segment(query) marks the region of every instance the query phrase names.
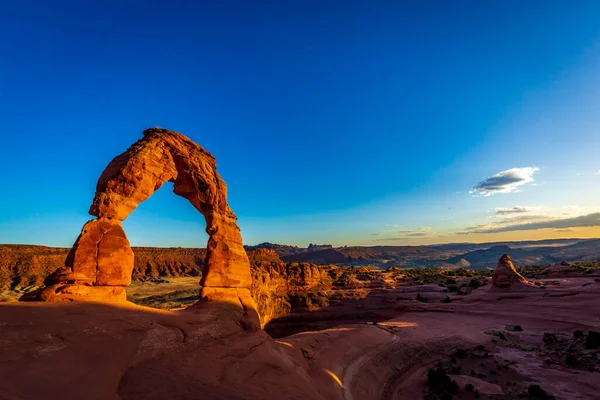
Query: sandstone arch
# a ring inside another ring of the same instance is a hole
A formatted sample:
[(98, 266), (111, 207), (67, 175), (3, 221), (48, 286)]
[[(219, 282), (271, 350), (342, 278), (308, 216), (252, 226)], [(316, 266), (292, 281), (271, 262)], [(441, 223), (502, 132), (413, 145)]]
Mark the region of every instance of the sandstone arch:
[(242, 239), (235, 215), (227, 203), (227, 187), (217, 172), (215, 158), (207, 151), (183, 135), (166, 129), (154, 128), (143, 131), (144, 137), (132, 145), (128, 150), (111, 161), (98, 180), (96, 191), (89, 213), (97, 218), (86, 223), (65, 261), (65, 267), (54, 272), (45, 281), (47, 287), (33, 295), (27, 296), (23, 300), (61, 301), (86, 300), (118, 301), (127, 299), (124, 288), (130, 284), (133, 267), (133, 253), (121, 224), (140, 203), (146, 200), (166, 182), (174, 182), (174, 193), (187, 199), (206, 219), (206, 231), (209, 236), (200, 293), (201, 299), (225, 301), (243, 308), (245, 325), (254, 328), (260, 325), (255, 303), (250, 294), (251, 279), (250, 264), (242, 243)]

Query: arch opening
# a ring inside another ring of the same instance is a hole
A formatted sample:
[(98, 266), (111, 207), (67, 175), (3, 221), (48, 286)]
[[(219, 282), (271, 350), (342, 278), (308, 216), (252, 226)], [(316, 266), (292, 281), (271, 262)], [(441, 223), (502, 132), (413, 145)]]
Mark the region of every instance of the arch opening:
[[(122, 221), (122, 225), (133, 247), (137, 257), (136, 247), (175, 248), (205, 248), (208, 238), (205, 231), (206, 225), (204, 217), (191, 207), (188, 201), (180, 196), (173, 195), (173, 183), (167, 182), (147, 200), (141, 203), (129, 216), (126, 220)], [(136, 257), (136, 266), (138, 261)]]

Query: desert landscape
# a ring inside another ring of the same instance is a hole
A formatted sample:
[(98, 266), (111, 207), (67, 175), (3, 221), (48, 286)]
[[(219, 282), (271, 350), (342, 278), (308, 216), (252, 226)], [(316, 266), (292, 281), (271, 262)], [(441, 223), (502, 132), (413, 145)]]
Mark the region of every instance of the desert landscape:
[[(251, 334), (240, 327), (241, 311), (229, 310), (226, 304), (199, 305), (198, 277), (169, 272), (167, 277), (139, 279), (127, 288), (129, 302), (108, 303), (84, 302), (50, 303), (9, 302), (23, 291), (7, 290), (0, 311), (2, 315), (2, 376), (8, 377), (0, 384), (4, 398), (35, 398), (54, 391), (64, 398), (199, 398), (260, 399), (273, 395), (282, 398), (344, 399), (449, 398), (522, 398), (593, 399), (598, 391), (600, 314), (596, 305), (600, 279), (600, 264), (561, 263), (547, 266), (519, 268), (527, 282), (509, 280), (509, 287), (496, 288), (492, 282), (495, 268), (478, 271), (466, 269), (376, 270), (369, 268), (282, 262), (274, 250), (251, 250), (253, 291), (265, 329)], [(185, 264), (184, 260), (165, 259), (163, 266)], [(29, 385), (32, 378), (42, 379), (38, 385)]]
[(433, 0), (425, 1), (324, 1), (0, 0), (0, 107), (3, 123), (0, 158), (0, 400), (600, 400), (600, 30), (598, 1)]
[[(243, 248), (234, 213), (227, 205), (225, 184), (215, 170), (214, 157), (181, 134), (157, 128), (144, 131), (144, 137), (109, 164), (100, 178), (90, 212), (95, 218), (85, 224), (72, 249), (19, 245), (0, 246), (2, 355), (0, 393), (9, 400), (43, 397), (147, 399), (184, 398), (261, 399), (269, 397), (292, 399), (469, 399), (474, 398), (591, 399), (600, 391), (600, 309), (596, 306), (600, 283), (600, 262), (595, 262), (598, 240), (560, 239), (540, 242), (401, 247), (341, 247), (312, 244), (306, 248), (265, 243)], [(186, 198), (207, 219), (208, 249), (131, 248), (120, 221), (170, 179), (175, 182), (174, 193)], [(515, 267), (508, 251), (521, 260), (538, 264)]]

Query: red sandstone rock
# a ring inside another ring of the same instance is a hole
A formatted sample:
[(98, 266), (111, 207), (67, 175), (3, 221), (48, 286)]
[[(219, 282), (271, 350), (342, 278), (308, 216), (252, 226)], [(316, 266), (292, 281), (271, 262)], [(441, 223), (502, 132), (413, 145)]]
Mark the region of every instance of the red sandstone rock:
[[(133, 253), (120, 223), (142, 202), (146, 200), (167, 181), (174, 183), (174, 193), (187, 199), (205, 218), (209, 237), (201, 282), (200, 298), (233, 303), (244, 311), (242, 322), (249, 330), (260, 329), (260, 321), (256, 305), (250, 294), (252, 284), (249, 259), (243, 246), (239, 228), (236, 223), (237, 218), (228, 205), (226, 185), (217, 172), (215, 159), (211, 154), (181, 134), (163, 129), (156, 128), (144, 131), (144, 137), (131, 146), (128, 150), (111, 161), (100, 177), (89, 213), (97, 218), (86, 223), (65, 262), (67, 270), (61, 269), (53, 274), (48, 283), (62, 286), (51, 290), (54, 286), (38, 291), (39, 300), (54, 301), (63, 294), (68, 300), (85, 299), (88, 292), (91, 300), (115, 292), (115, 299), (125, 299), (124, 292), (114, 288), (130, 285), (134, 262)], [(107, 288), (103, 293), (89, 289), (90, 285)], [(80, 278), (82, 282), (72, 279), (71, 272)], [(31, 299), (32, 294), (23, 300)]]
[(509, 288), (516, 284), (522, 284), (520, 283), (528, 284), (528, 281), (521, 275), (517, 272), (513, 264), (509, 255), (504, 254), (500, 259), (492, 277), (492, 286), (498, 288)]
[(61, 283), (73, 284), (90, 285), (92, 284), (92, 279), (80, 273), (73, 273), (71, 268), (67, 267), (60, 267), (55, 271), (44, 279), (44, 286), (50, 286)]
[(185, 198), (204, 215), (207, 224), (206, 231), (209, 235), (204, 272), (201, 285), (211, 287), (231, 287), (250, 288), (251, 284), (249, 261), (243, 247), (241, 235), (236, 222), (236, 217), (227, 204), (227, 189), (224, 182), (216, 171), (216, 162), (212, 155), (186, 137), (175, 132), (157, 128), (144, 131), (144, 138), (135, 143), (124, 153), (116, 157), (107, 167), (99, 179), (95, 196), (90, 211), (91, 215), (123, 221), (142, 201), (146, 200), (167, 181), (174, 182), (174, 193)]
[(92, 286), (85, 284), (54, 284), (33, 292), (27, 293), (18, 300), (23, 301), (34, 301), (57, 302), (81, 301), (104, 302), (122, 302), (127, 300), (125, 288), (120, 286)]
[(66, 259), (65, 265), (71, 268), (73, 272), (82, 274), (92, 280), (93, 285), (104, 286), (128, 286), (131, 282), (131, 276), (133, 268), (134, 255), (120, 222), (103, 218), (92, 220), (85, 224), (82, 231)]

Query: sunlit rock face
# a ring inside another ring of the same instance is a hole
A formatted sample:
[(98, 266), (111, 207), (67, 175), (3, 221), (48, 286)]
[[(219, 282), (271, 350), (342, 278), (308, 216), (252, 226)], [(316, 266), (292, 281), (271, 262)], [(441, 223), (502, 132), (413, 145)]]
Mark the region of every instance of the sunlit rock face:
[(131, 282), (131, 275), (133, 268), (134, 255), (120, 222), (105, 218), (93, 219), (85, 224), (80, 234), (68, 255), (64, 265), (70, 268), (73, 272), (87, 277), (94, 286), (128, 286)]
[[(174, 182), (174, 193), (187, 199), (205, 218), (208, 236), (207, 251), (201, 283), (201, 299), (232, 303), (244, 310), (244, 325), (249, 329), (257, 329), (260, 325), (258, 314), (249, 290), (251, 286), (250, 264), (242, 243), (242, 239), (235, 215), (227, 203), (227, 187), (217, 172), (215, 158), (207, 151), (183, 135), (165, 129), (155, 128), (144, 131), (144, 137), (131, 146), (128, 150), (111, 161), (100, 177), (89, 213), (97, 218), (85, 224), (65, 263), (65, 269), (53, 274), (52, 285), (22, 299), (47, 301), (96, 299), (125, 301), (125, 292), (122, 288), (130, 284), (133, 267), (133, 253), (121, 224), (140, 203), (146, 200), (166, 182)], [(67, 296), (60, 296), (68, 285), (90, 287), (85, 290), (68, 289), (77, 293)]]
[(504, 254), (500, 259), (492, 277), (492, 286), (496, 288), (509, 288), (516, 284), (527, 283), (529, 282), (521, 275), (517, 272), (513, 264), (509, 255)]

